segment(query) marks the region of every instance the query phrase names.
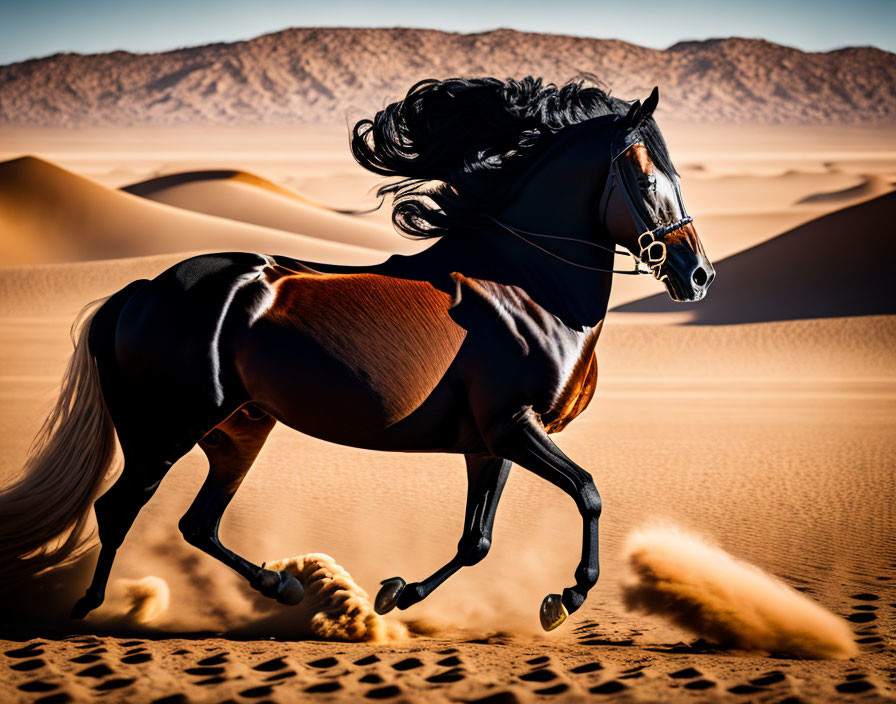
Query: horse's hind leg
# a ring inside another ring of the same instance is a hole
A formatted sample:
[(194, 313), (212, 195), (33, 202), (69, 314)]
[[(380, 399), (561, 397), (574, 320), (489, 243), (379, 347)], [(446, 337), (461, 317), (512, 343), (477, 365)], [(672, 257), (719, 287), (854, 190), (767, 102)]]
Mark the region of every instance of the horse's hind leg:
[(384, 580), (375, 601), (375, 610), (382, 615), (396, 607), (405, 609), (425, 598), (441, 584), (462, 567), (475, 565), (485, 557), (489, 550), (497, 506), (511, 466), (509, 461), (484, 455), (467, 455), (468, 491), (463, 533), (458, 545), (457, 553), (449, 562), (421, 582), (407, 584), (399, 577)]
[(304, 590), (300, 582), (286, 571), (275, 572), (253, 564), (222, 545), (218, 536), (218, 528), (223, 514), (247, 473), (276, 422), (273, 418), (252, 406), (247, 406), (236, 412), (203, 438), (199, 444), (208, 457), (210, 464), (208, 476), (193, 503), (179, 523), (179, 527), (187, 542), (219, 560), (236, 571), (250, 582), (251, 586), (265, 595), (286, 604), (295, 604), (302, 600)]
[[(178, 414), (160, 402), (151, 403), (149, 394), (143, 393), (144, 401), (140, 406), (129, 406), (113, 396), (114, 408), (110, 407), (124, 457), (124, 466), (121, 474), (113, 486), (94, 503), (101, 549), (92, 581), (85, 594), (75, 605), (72, 611), (72, 618), (82, 618), (103, 603), (106, 586), (116, 554), (141, 509), (153, 496), (170, 468), (193, 447), (202, 435), (201, 425), (190, 422), (189, 418), (213, 418), (212, 412), (206, 409), (183, 406)], [(141, 397), (140, 391), (129, 391), (130, 396)], [(213, 427), (217, 419), (209, 420), (205, 427)]]
[(85, 594), (75, 605), (71, 613), (72, 618), (80, 619), (103, 603), (107, 581), (117, 552), (142, 507), (151, 499), (168, 470), (192, 445), (188, 443), (183, 450), (174, 451), (169, 459), (152, 461), (145, 459), (145, 454), (124, 448), (125, 462), (121, 475), (109, 490), (98, 499), (94, 505), (101, 548), (92, 581)]

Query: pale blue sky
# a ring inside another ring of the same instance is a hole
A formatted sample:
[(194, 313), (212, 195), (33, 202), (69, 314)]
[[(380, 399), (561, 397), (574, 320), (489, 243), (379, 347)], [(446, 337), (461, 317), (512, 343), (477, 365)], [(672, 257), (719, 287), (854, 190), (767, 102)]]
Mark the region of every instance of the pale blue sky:
[(849, 46), (870, 45), (896, 52), (896, 0), (678, 0), (599, 0), (443, 0), (437, 3), (424, 0), (167, 0), (0, 0), (0, 64), (66, 51), (93, 53), (121, 49), (138, 52), (158, 51), (213, 42), (241, 40), (293, 26), (424, 27), (467, 33), (502, 27), (524, 30), (618, 39), (662, 49), (680, 40), (730, 36), (759, 37), (813, 52)]

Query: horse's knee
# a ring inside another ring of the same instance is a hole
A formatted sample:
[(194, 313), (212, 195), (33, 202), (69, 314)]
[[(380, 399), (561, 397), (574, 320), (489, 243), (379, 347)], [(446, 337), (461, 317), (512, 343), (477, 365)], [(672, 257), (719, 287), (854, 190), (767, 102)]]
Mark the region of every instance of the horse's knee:
[(464, 566), (471, 566), (476, 564), (486, 557), (490, 549), (490, 539), (484, 536), (480, 536), (475, 541), (467, 542), (462, 541), (459, 545), (459, 555)]

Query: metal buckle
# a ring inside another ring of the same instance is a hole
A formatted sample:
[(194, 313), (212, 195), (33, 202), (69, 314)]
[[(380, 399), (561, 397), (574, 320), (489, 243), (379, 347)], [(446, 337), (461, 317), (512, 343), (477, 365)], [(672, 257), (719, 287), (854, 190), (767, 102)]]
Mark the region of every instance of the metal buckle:
[[(665, 242), (656, 237), (655, 230), (644, 231), (638, 238), (639, 252), (638, 258), (641, 264), (648, 269), (643, 273), (651, 273), (658, 278), (660, 269), (667, 259), (667, 248)], [(658, 254), (654, 253), (656, 249), (660, 250)], [(643, 271), (642, 267), (638, 266), (638, 270)]]

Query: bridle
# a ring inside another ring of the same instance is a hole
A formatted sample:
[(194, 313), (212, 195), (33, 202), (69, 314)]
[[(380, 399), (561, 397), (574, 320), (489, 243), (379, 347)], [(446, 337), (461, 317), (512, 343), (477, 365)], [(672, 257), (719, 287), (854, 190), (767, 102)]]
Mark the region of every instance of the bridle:
[[(599, 204), (598, 214), (605, 223), (607, 207), (614, 188), (619, 188), (635, 226), (641, 233), (638, 237), (639, 254), (635, 255), (631, 251), (607, 247), (598, 243), (572, 237), (533, 232), (509, 225), (490, 215), (485, 215), (488, 219), (527, 244), (571, 266), (597, 272), (630, 275), (652, 274), (660, 282), (668, 277), (660, 272), (667, 258), (667, 247), (663, 238), (670, 233), (680, 229), (693, 222), (693, 218), (688, 216), (682, 199), (677, 177), (672, 182), (682, 217), (675, 222), (651, 227), (642, 217), (629, 184), (631, 179), (626, 179), (619, 167), (619, 160), (634, 143), (629, 143), (612, 159), (607, 179)], [(633, 257), (635, 267), (631, 270), (604, 269), (572, 261), (529, 240), (526, 236), (561, 241), (568, 241), (593, 247), (617, 255), (626, 255)]]

